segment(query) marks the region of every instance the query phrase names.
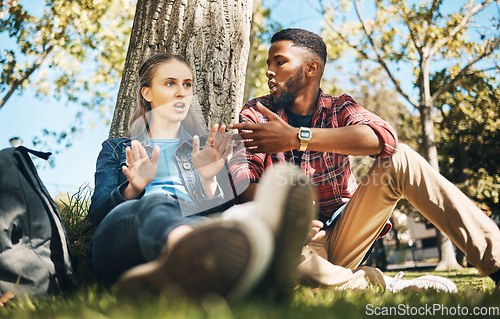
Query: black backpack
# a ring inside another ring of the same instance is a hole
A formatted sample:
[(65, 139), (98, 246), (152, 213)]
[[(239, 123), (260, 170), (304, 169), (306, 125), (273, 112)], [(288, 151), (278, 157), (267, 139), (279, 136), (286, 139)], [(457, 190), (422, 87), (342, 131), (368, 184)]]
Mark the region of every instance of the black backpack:
[(50, 294), (57, 294), (69, 291), (75, 286), (71, 261), (69, 241), (57, 207), (39, 177), (28, 152), (46, 160), (52, 154), (33, 151), (21, 146), (16, 148), (7, 148), (0, 151), (0, 296), (9, 290), (18, 296), (35, 297)]

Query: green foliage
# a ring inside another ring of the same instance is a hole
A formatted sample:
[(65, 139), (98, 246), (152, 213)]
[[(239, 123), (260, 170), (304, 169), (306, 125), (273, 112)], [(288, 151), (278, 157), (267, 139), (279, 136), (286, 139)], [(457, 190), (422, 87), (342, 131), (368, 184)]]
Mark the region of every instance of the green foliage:
[(68, 193), (66, 199), (61, 199), (57, 202), (62, 220), (65, 226), (71, 247), (71, 251), (74, 263), (77, 281), (81, 282), (93, 282), (87, 263), (85, 259), (89, 250), (89, 245), (95, 229), (88, 219), (87, 215), (93, 190), (87, 184), (81, 186), (76, 193), (70, 196)]
[[(325, 16), (325, 27), (322, 34), (334, 59), (340, 53), (346, 55), (354, 51), (359, 62), (371, 61), (381, 65), (391, 78), (392, 84), (397, 87), (403, 97), (416, 108), (422, 101), (414, 100), (410, 91), (396, 79), (395, 70), (402, 68), (412, 70), (414, 77), (405, 81), (412, 81), (419, 90), (426, 90), (421, 80), (429, 71), (428, 66), (435, 63), (445, 64), (452, 77), (457, 76), (464, 67), (464, 62), (471, 61), (486, 51), (498, 37), (499, 17), (494, 8), (481, 20), (476, 16), (486, 7), (492, 4), (492, 0), (479, 4), (470, 1), (453, 7), (452, 11), (444, 6), (442, 1), (423, 1), (411, 2), (395, 0), (381, 0), (359, 3), (353, 0), (356, 9), (353, 13), (353, 7), (345, 5), (336, 7), (323, 5), (321, 10)], [(487, 60), (493, 63), (498, 60), (498, 42), (492, 52), (481, 57), (483, 64)], [(374, 6), (374, 13), (369, 17), (364, 17), (365, 8)], [(348, 12), (358, 15), (358, 21), (346, 18)], [(318, 0), (322, 5), (324, 1)]]
[[(442, 173), (487, 210), (498, 206), (499, 180), (498, 157), (498, 101), (499, 97), (498, 86), (492, 82), (498, 71), (499, 15), (492, 0), (482, 1), (463, 1), (448, 7), (449, 1), (410, 1), (386, 0), (364, 1), (352, 0), (353, 6), (321, 6), (326, 18), (323, 36), (335, 55), (340, 51), (345, 55), (354, 52), (361, 66), (378, 64), (387, 74), (391, 84), (413, 109), (420, 111), (420, 119), (414, 114), (408, 113), (404, 116), (402, 125), (407, 128), (398, 131), (400, 138), (422, 153), (435, 166), (442, 166)], [(437, 146), (440, 155), (437, 159), (430, 155)], [(431, 70), (438, 67), (443, 71), (431, 77)], [(405, 69), (406, 79), (395, 72)], [(479, 74), (471, 68), (483, 68), (484, 74)], [(347, 19), (348, 13), (355, 14), (358, 19)], [(428, 122), (426, 113), (433, 117)], [(483, 80), (489, 74), (494, 74), (487, 80)], [(436, 112), (431, 109), (436, 108), (441, 112)], [(435, 134), (436, 144), (432, 143)]]
[(268, 94), (269, 90), (266, 77), (267, 65), (268, 45), (273, 34), (282, 28), (280, 24), (270, 19), (270, 8), (266, 8), (261, 5), (260, 1), (254, 1), (254, 7), (252, 19), (252, 28), (251, 32), (253, 36), (251, 42), (251, 46), (249, 54), (245, 85), (244, 103), (252, 98)]
[[(492, 210), (498, 213), (500, 186), (500, 164), (498, 160), (500, 156), (500, 111), (498, 106), (500, 102), (500, 87), (496, 78), (487, 76), (482, 72), (471, 71), (467, 76), (461, 79), (453, 89), (443, 94), (437, 102), (442, 119), (437, 123), (436, 142), (441, 154), (440, 165), (442, 173), (487, 211)], [(451, 76), (446, 69), (433, 75), (431, 83), (431, 90), (436, 90)]]
[[(0, 109), (15, 92), (19, 92), (28, 87), (35, 91), (37, 97), (48, 103), (52, 98), (68, 104), (84, 107), (80, 110), (92, 110), (99, 113), (103, 118), (110, 117), (113, 99), (110, 93), (117, 85), (123, 68), (134, 12), (134, 7), (129, 0), (85, 0), (81, 1), (47, 0), (43, 4), (26, 1), (0, 1), (0, 33), (7, 44), (0, 49), (0, 93), (2, 97)], [(72, 134), (76, 133), (81, 125), (80, 111), (75, 123), (62, 132), (44, 131), (44, 140), (51, 138), (58, 144), (67, 147), (71, 144), (64, 144)], [(35, 145), (43, 141), (39, 139), (33, 141)]]

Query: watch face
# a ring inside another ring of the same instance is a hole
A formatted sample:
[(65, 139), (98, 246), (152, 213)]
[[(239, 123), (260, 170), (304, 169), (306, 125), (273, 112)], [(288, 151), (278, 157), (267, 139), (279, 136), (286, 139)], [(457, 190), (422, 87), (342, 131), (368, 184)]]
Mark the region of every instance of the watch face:
[(299, 136), (302, 139), (310, 139), (311, 137), (311, 132), (307, 130), (301, 130)]

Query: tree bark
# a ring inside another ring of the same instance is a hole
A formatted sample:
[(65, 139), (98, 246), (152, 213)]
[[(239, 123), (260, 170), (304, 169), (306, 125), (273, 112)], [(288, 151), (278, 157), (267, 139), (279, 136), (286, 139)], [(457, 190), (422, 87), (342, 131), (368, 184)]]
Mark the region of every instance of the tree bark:
[(252, 12), (252, 1), (240, 0), (158, 0), (154, 1), (138, 0), (130, 41), (114, 114), (110, 130), (109, 137), (128, 136), (128, 124), (130, 115), (136, 105), (137, 93), (137, 73), (142, 62), (150, 56), (157, 53), (171, 53), (183, 56), (195, 71), (195, 96), (201, 108), (203, 115), (208, 125), (219, 123), (230, 123), (242, 107), (246, 67), (249, 50), (250, 27)]
[(436, 235), (438, 240), (440, 259), (438, 264), (435, 269), (437, 271), (455, 270), (459, 270), (463, 268), (458, 263), (455, 254), (453, 244), (449, 238), (445, 234), (440, 231), (436, 229)]
[[(420, 113), (422, 132), (422, 145), (424, 157), (437, 172), (439, 172), (439, 166), (434, 134), (434, 122), (432, 114), (433, 107), (430, 89), (430, 74), (429, 70), (430, 58), (428, 55), (428, 49), (424, 47), (422, 54), (420, 65), (421, 73), (419, 77), (420, 99), (419, 113)], [(459, 265), (455, 256), (453, 244), (449, 238), (443, 233), (440, 230), (436, 229), (436, 234), (438, 241), (440, 257), (436, 270), (454, 270), (461, 269), (463, 268)]]

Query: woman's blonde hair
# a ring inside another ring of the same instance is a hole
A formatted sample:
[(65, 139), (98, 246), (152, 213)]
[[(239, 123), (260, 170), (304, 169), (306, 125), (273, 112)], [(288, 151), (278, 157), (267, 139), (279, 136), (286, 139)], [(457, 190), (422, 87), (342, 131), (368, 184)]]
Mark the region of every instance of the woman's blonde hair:
[[(180, 56), (166, 53), (160, 53), (152, 56), (143, 63), (139, 71), (139, 79), (137, 89), (137, 105), (131, 116), (129, 123), (130, 138), (137, 139), (146, 139), (149, 135), (149, 127), (151, 112), (151, 104), (142, 96), (141, 91), (143, 87), (151, 87), (153, 78), (159, 65), (172, 61), (177, 61), (182, 63), (189, 68), (194, 77), (194, 72), (190, 65)], [(183, 128), (192, 135), (205, 135), (207, 131), (200, 108), (196, 99), (193, 97), (190, 108), (186, 117), (182, 123)]]

